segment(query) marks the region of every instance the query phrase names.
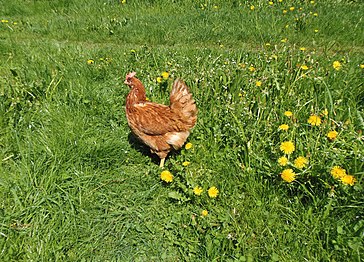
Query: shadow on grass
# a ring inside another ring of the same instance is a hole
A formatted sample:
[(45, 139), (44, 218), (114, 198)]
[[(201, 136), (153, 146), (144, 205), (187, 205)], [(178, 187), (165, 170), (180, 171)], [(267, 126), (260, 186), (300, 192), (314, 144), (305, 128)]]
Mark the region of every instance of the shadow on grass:
[(144, 155), (149, 157), (155, 164), (159, 165), (160, 161), (159, 157), (155, 154), (151, 152), (149, 147), (142, 142), (131, 133), (129, 133), (128, 138), (129, 143), (132, 147), (134, 149)]
[[(142, 142), (131, 133), (129, 133), (128, 138), (128, 140), (133, 149), (134, 149), (142, 154), (151, 158), (152, 162), (159, 166), (160, 163), (160, 158), (155, 154), (151, 152), (149, 147)], [(166, 165), (169, 158), (174, 156), (175, 155), (179, 154), (180, 150), (174, 150), (172, 149), (169, 153), (166, 159)]]

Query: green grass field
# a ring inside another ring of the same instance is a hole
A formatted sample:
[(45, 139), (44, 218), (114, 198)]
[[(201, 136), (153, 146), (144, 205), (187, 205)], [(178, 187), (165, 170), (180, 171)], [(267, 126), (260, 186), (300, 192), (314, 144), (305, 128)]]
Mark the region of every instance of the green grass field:
[[(364, 21), (364, 5), (360, 0), (310, 1), (287, 0), (259, 1), (126, 0), (82, 1), (0, 0), (0, 261), (362, 261), (364, 257)], [(146, 86), (148, 99), (167, 104), (173, 79), (180, 77), (189, 85), (199, 109), (198, 122), (188, 140), (192, 148), (170, 154), (164, 169), (173, 173), (173, 182), (167, 183), (160, 179), (159, 159), (130, 135), (124, 109), (128, 87), (123, 84), (125, 74), (134, 70)], [(209, 196), (208, 191), (212, 186), (218, 189), (217, 197)], [(156, 80), (163, 72), (169, 72), (169, 79)]]

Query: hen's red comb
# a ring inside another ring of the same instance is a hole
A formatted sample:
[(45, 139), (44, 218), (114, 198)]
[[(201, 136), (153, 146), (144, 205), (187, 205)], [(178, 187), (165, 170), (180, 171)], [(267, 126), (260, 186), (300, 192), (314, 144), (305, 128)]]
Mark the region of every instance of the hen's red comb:
[(130, 72), (130, 73), (126, 75), (126, 79), (128, 79), (133, 78), (136, 74), (136, 72)]

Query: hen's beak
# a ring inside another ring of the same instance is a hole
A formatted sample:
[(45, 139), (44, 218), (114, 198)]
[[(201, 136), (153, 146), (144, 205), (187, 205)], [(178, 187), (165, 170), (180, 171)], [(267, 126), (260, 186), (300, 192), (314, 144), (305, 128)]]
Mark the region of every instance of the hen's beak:
[(129, 85), (130, 87), (131, 83), (131, 79), (127, 78), (126, 79), (124, 82), (124, 84)]

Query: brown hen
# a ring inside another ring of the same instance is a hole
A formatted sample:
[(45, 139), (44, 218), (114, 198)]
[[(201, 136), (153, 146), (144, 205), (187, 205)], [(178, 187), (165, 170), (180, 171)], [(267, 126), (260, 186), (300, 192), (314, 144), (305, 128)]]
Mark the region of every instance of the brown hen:
[(135, 77), (135, 71), (126, 75), (126, 79), (124, 83), (131, 88), (126, 100), (126, 115), (129, 127), (135, 136), (150, 148), (151, 152), (157, 154), (161, 160), (160, 167), (164, 167), (165, 158), (172, 149), (177, 150), (182, 147), (190, 133), (190, 130), (195, 126), (197, 119), (197, 108), (194, 100), (186, 84), (182, 81), (178, 79), (174, 82), (170, 96), (170, 105), (168, 106), (147, 101), (144, 87), (140, 80)]

